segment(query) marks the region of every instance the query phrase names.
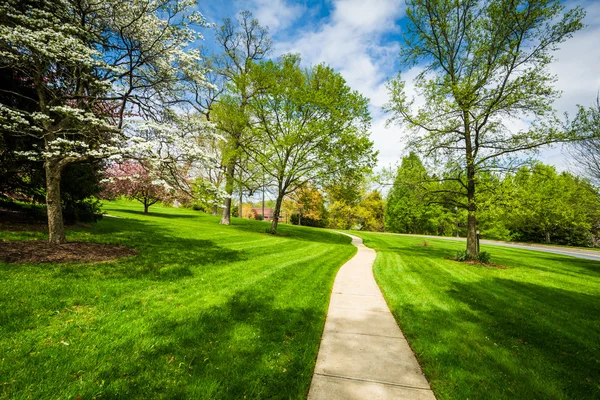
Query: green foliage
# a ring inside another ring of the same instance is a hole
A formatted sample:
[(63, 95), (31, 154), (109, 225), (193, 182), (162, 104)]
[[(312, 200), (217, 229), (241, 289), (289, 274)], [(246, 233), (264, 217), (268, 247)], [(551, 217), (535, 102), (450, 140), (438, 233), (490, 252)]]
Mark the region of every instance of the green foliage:
[(491, 260), (491, 254), (485, 251), (483, 251), (478, 254), (478, 260), (480, 263), (489, 264)]
[(95, 196), (99, 194), (101, 190), (101, 186), (100, 181), (102, 177), (101, 169), (103, 164), (99, 162), (92, 163), (81, 163), (69, 165), (62, 171), (61, 190), (61, 197), (63, 205), (63, 216), (66, 223), (85, 222), (95, 222), (102, 218), (101, 202)]
[(461, 261), (461, 262), (473, 260), (473, 256), (470, 253), (465, 250), (461, 250), (457, 252), (454, 259), (457, 261)]
[(566, 172), (558, 174), (554, 167), (538, 163), (531, 168), (525, 167), (521, 169), (513, 176), (508, 176), (505, 181), (505, 186), (510, 186), (507, 191), (509, 197), (506, 203), (503, 217), (514, 238), (525, 241), (550, 242), (579, 245), (592, 245), (591, 236), (596, 233), (600, 219), (600, 199), (596, 190), (589, 182)]
[(462, 262), (469, 261), (476, 261), (483, 264), (489, 264), (491, 259), (490, 253), (483, 251), (479, 252), (475, 257), (466, 250), (457, 251), (454, 260)]
[(441, 187), (427, 172), (420, 159), (415, 153), (411, 152), (408, 157), (404, 157), (395, 177), (394, 183), (388, 195), (385, 213), (385, 227), (386, 231), (402, 233), (451, 235), (455, 231), (456, 223), (456, 213), (451, 211), (440, 204), (442, 200), (436, 191), (449, 189)]
[(383, 231), (385, 219), (384, 202), (379, 191), (374, 191), (367, 194), (359, 204), (356, 211), (356, 223), (360, 224), (361, 230), (370, 231)]
[[(596, 246), (600, 225), (600, 199), (597, 189), (588, 181), (567, 172), (558, 173), (554, 167), (536, 163), (529, 167), (523, 167), (514, 173), (496, 174), (481, 172), (477, 178), (479, 189), (475, 199), (478, 211), (478, 223), (482, 237), (489, 239), (540, 242), (585, 246)], [(456, 223), (464, 220), (466, 216), (465, 204), (461, 202), (461, 186), (453, 180), (439, 181), (435, 176), (428, 174), (416, 155), (412, 154), (404, 159), (388, 196), (386, 211), (386, 230), (401, 233), (451, 235), (456, 235)], [(465, 235), (463, 223), (460, 232)]]
[(419, 246), (423, 238), (358, 232), (368, 246), (376, 250), (378, 255), (374, 265), (374, 274), (388, 304), (415, 354), (438, 399), (600, 399), (600, 388), (597, 384), (600, 335), (600, 266), (597, 262), (552, 254), (483, 244), (482, 250), (494, 252), (494, 263), (508, 267), (503, 269), (458, 263), (449, 259), (465, 244), (456, 241), (428, 239), (433, 246)]

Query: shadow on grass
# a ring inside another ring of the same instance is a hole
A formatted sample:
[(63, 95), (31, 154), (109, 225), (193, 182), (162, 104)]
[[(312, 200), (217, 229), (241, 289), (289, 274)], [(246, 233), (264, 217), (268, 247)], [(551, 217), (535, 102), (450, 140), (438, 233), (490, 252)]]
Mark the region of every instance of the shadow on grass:
[[(108, 380), (121, 376), (134, 377), (151, 372), (154, 379), (141, 381), (142, 385), (128, 384), (127, 393), (119, 393), (129, 398), (140, 398), (161, 393), (167, 398), (238, 398), (306, 398), (324, 320), (324, 311), (316, 308), (277, 307), (272, 297), (252, 291), (243, 291), (236, 294), (224, 304), (191, 314), (176, 314), (156, 321), (148, 333), (157, 344), (134, 354), (137, 359), (129, 364), (128, 371), (123, 371), (119, 365), (110, 365), (98, 378)], [(176, 385), (164, 385), (172, 376), (181, 381)], [(132, 353), (135, 343), (130, 343), (122, 352)]]
[(129, 219), (112, 219), (95, 226), (93, 236), (94, 242), (122, 245), (136, 249), (141, 253), (135, 256), (108, 262), (81, 264), (56, 264), (56, 276), (62, 276), (72, 278), (82, 278), (89, 275), (101, 275), (108, 278), (126, 277), (131, 278), (167, 280), (177, 280), (193, 276), (196, 268), (219, 265), (246, 260), (244, 251), (230, 249), (218, 245), (211, 240), (183, 238), (171, 234), (169, 230), (162, 229), (152, 222)]
[(158, 217), (172, 219), (182, 219), (197, 218), (197, 215), (181, 214), (163, 213), (150, 211), (147, 213), (143, 213), (143, 211), (139, 211), (126, 209), (113, 209), (115, 211), (132, 214), (142, 216)]
[[(351, 239), (347, 236), (320, 228), (312, 228), (308, 227), (285, 224), (280, 223), (278, 227), (278, 235), (270, 235), (273, 237), (278, 237), (282, 239), (289, 239), (303, 241), (336, 244), (351, 244)], [(232, 222), (231, 228), (239, 231), (248, 232), (253, 232), (265, 234), (266, 229), (271, 228), (271, 222), (255, 221), (235, 218)]]
[[(424, 370), (439, 398), (478, 398), (495, 399), (516, 398), (539, 399), (599, 399), (600, 395), (600, 297), (590, 286), (600, 278), (599, 263), (589, 260), (563, 257), (553, 254), (512, 249), (485, 249), (492, 254), (492, 262), (509, 266), (508, 270), (480, 270), (484, 267), (463, 264), (454, 266), (442, 259), (453, 256), (456, 250), (447, 245), (415, 246), (416, 240), (400, 244), (373, 239), (365, 241), (381, 251), (399, 254), (410, 267), (407, 271), (408, 281), (400, 277), (390, 288), (397, 292), (391, 308), (422, 363)], [(423, 298), (410, 300), (413, 295), (402, 296), (405, 284), (411, 285), (415, 282), (423, 282), (415, 289), (424, 291)], [(572, 277), (573, 286), (560, 283), (565, 275)], [(580, 286), (576, 282), (587, 283)]]
[[(556, 398), (557, 391), (567, 398), (600, 398), (600, 388), (597, 383), (600, 376), (600, 366), (598, 359), (600, 348), (600, 297), (551, 287), (499, 278), (495, 278), (486, 281), (466, 284), (457, 282), (448, 294), (475, 312), (469, 319), (483, 329), (490, 340), (511, 353), (511, 357), (495, 360), (507, 376), (511, 376), (517, 381), (527, 382), (531, 376), (531, 370), (537, 370), (536, 381), (530, 384), (544, 398)], [(547, 379), (560, 383), (559, 387), (542, 384)], [(487, 368), (480, 364), (477, 368)]]

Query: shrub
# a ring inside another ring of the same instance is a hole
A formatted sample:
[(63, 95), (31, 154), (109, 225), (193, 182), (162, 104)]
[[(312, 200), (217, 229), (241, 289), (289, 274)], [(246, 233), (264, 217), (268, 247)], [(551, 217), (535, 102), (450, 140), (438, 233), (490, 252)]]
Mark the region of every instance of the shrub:
[(479, 253), (478, 257), (474, 257), (469, 253), (465, 250), (461, 251), (457, 251), (455, 259), (457, 261), (465, 262), (463, 261), (477, 261), (481, 263), (487, 264), (490, 263), (491, 257), (490, 253), (484, 251)]
[(73, 224), (79, 222), (85, 223), (92, 222), (96, 222), (102, 218), (101, 201), (95, 198), (89, 198), (81, 200), (67, 203), (63, 209), (63, 215), (64, 219), (67, 224)]
[(465, 250), (461, 251), (458, 251), (456, 254), (455, 259), (462, 262), (464, 261), (468, 261), (472, 260), (472, 257), (470, 253), (469, 253)]
[(480, 252), (478, 256), (478, 260), (480, 263), (489, 264), (491, 259), (491, 257), (490, 253), (483, 251), (484, 252)]

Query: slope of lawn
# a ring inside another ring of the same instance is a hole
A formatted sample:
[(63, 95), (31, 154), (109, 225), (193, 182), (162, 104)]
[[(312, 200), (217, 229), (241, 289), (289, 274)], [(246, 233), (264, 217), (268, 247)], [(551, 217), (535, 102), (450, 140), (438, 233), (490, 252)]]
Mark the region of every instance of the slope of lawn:
[[(104, 204), (107, 213), (122, 218), (106, 217), (94, 226), (76, 228), (68, 232), (68, 240), (120, 244), (139, 249), (140, 255), (115, 261), (85, 264), (0, 264), (0, 398), (8, 399), (175, 398), (211, 399), (224, 398), (305, 398), (310, 383), (334, 277), (339, 267), (356, 253), (348, 238), (328, 231), (283, 225), (280, 236), (265, 235), (266, 222), (234, 219), (231, 227), (220, 226), (216, 217), (189, 210), (152, 206), (148, 216), (139, 213), (140, 204), (122, 201)], [(45, 234), (32, 232), (0, 232), (0, 240), (44, 239)]]
[(492, 262), (509, 267), (502, 269), (460, 263), (446, 259), (454, 256), (457, 250), (463, 250), (466, 244), (428, 238), (426, 247), (423, 238), (387, 234), (359, 233), (367, 246), (374, 248), (378, 253), (374, 268), (375, 276), (394, 315), (416, 354), (438, 399), (600, 399), (600, 263), (539, 252), (482, 245), (482, 249), (492, 253)]

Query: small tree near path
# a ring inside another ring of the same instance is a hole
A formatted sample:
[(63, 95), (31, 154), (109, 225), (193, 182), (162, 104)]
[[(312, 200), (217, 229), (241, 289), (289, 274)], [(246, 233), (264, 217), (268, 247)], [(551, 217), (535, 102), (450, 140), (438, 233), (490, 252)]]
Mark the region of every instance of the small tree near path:
[[(507, 167), (516, 152), (531, 150), (547, 144), (570, 140), (551, 106), (561, 93), (552, 86), (555, 79), (546, 68), (553, 60), (552, 51), (583, 26), (581, 21), (585, 13), (579, 6), (565, 12), (559, 0), (532, 0), (528, 1), (506, 0), (438, 0), (408, 0), (405, 43), (401, 53), (401, 62), (406, 67), (417, 65), (422, 69), (414, 81), (417, 92), (424, 100), (423, 105), (413, 110), (414, 101), (406, 96), (405, 83), (400, 76), (390, 82), (388, 87), (392, 98), (386, 108), (392, 115), (389, 122), (396, 122), (408, 128), (413, 132), (409, 139), (409, 146), (443, 165), (443, 160), (450, 160), (458, 167), (452, 176), (464, 189), (468, 214), (467, 251), (472, 257), (477, 257), (477, 213), (476, 194), (478, 177), (481, 172)], [(520, 130), (511, 127), (511, 121), (530, 121), (528, 128)]]

